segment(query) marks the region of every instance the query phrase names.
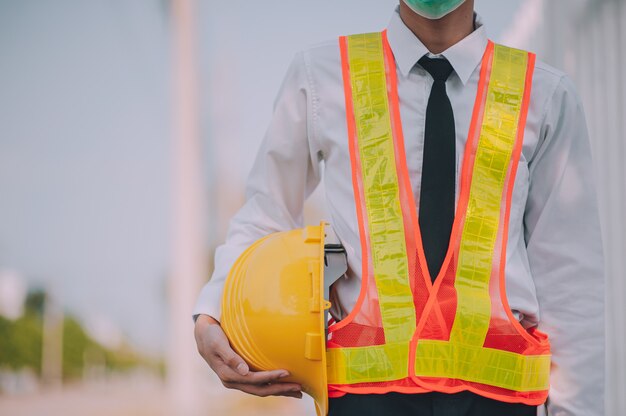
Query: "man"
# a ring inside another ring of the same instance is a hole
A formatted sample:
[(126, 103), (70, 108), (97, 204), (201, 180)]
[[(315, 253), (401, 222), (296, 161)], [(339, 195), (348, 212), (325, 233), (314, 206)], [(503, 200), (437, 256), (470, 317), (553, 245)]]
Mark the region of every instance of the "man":
[[(371, 349), (395, 336), (386, 322), (397, 313), (407, 313), (410, 329), (419, 326), (414, 337), (398, 332), (411, 346), (411, 372), (390, 380), (375, 376), (370, 384), (345, 379), (329, 383), (331, 415), (535, 415), (545, 401), (549, 415), (599, 416), (604, 414), (604, 348), (603, 259), (589, 145), (582, 106), (567, 76), (526, 54), (488, 43), (480, 20), (473, 12), (474, 0), (438, 1), (402, 0), (383, 35), (341, 38), (298, 53), (288, 72), (276, 102), (273, 118), (249, 180), (246, 203), (232, 221), (227, 242), (216, 251), (216, 271), (200, 296), (195, 312), (198, 350), (227, 387), (261, 396), (278, 395), (301, 397), (300, 385), (280, 382), (287, 370), (255, 372), (232, 350), (219, 324), (222, 287), (230, 266), (245, 248), (266, 234), (301, 227), (303, 202), (320, 181), (322, 162), (332, 226), (348, 253), (349, 271), (334, 287), (333, 313), (338, 321), (327, 347), (348, 355), (356, 344), (345, 334), (351, 326), (373, 334), (357, 346)], [(385, 202), (378, 212), (371, 206), (379, 195), (370, 181), (377, 180), (372, 172), (392, 163), (390, 183), (403, 210), (398, 216), (405, 229), (400, 246), (406, 274), (410, 308), (399, 308), (384, 300), (384, 285), (372, 271), (388, 260), (371, 256), (376, 249), (392, 250), (388, 231), (376, 242), (372, 222), (392, 222), (386, 209), (397, 202)], [(434, 371), (428, 367), (435, 359), (418, 360), (425, 347), (462, 351), (479, 327), (477, 351), (497, 357), (515, 356), (524, 381), (534, 378), (533, 369), (548, 368), (549, 380), (519, 383), (492, 374), (476, 380), (476, 362), (463, 371), (459, 352)], [(383, 48), (373, 66), (384, 63), (388, 95), (368, 86), (362, 97), (359, 88), (381, 72), (366, 67), (364, 79), (359, 79), (359, 61), (367, 58), (369, 40)], [(482, 202), (495, 194), (496, 232), (481, 234), (483, 227), (470, 227)], [(508, 130), (510, 138), (500, 155), (484, 143), (496, 128)], [(489, 274), (477, 284), (463, 275), (466, 264), (484, 268)], [(391, 133), (386, 142), (371, 132), (371, 123), (382, 121)], [(481, 317), (480, 308), (487, 308), (483, 324), (461, 323), (464, 312), (471, 318)], [(365, 143), (368, 133), (377, 156), (370, 161)], [(382, 97), (382, 111), (371, 112), (373, 97)], [(377, 291), (360, 290), (370, 281)], [(502, 181), (489, 181), (492, 169)], [(467, 324), (469, 337), (458, 329)]]

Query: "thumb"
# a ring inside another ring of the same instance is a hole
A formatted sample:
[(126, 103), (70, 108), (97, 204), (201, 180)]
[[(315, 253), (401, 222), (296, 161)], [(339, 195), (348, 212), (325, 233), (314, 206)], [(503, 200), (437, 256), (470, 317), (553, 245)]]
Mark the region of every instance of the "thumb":
[(249, 373), (249, 368), (245, 361), (231, 348), (225, 333), (219, 325), (209, 325), (207, 333), (210, 339), (214, 339), (214, 352), (226, 365), (239, 374), (244, 376)]
[(229, 347), (228, 347), (220, 354), (223, 360), (228, 366), (239, 374), (243, 376), (247, 375), (249, 372), (249, 367), (242, 358), (238, 355)]

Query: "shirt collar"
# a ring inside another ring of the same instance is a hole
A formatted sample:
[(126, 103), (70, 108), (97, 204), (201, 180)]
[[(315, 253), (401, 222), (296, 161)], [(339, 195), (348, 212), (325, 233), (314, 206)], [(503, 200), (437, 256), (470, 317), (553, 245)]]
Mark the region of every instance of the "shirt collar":
[[(479, 15), (475, 14), (475, 23), (476, 29), (469, 35), (440, 54), (448, 60), (464, 85), (465, 85), (481, 60), (488, 42), (482, 20)], [(403, 75), (407, 76), (410, 71), (420, 58), (429, 53), (426, 47), (403, 22), (399, 14), (399, 8), (396, 9), (387, 28), (387, 37), (397, 65)]]

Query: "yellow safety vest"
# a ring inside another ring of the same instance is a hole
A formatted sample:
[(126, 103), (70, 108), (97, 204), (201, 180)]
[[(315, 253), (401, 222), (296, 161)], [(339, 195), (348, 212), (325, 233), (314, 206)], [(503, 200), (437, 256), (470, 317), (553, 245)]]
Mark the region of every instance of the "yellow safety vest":
[(549, 389), (550, 347), (546, 335), (534, 329), (525, 330), (511, 313), (506, 296), (504, 269), (512, 191), (521, 150), (535, 62), (534, 54), (489, 42), (484, 54), (473, 116), (465, 150), (457, 209), (447, 255), (437, 279), (432, 284), (425, 262), (411, 185), (407, 170), (398, 99), (395, 63), (384, 32), (341, 37), (340, 41), (349, 143), (362, 254), (362, 290), (354, 310), (344, 319), (330, 327), (327, 346), (329, 391), (331, 397), (348, 393), (421, 392), (434, 391), (450, 393), (467, 390), (498, 400), (536, 405), (544, 403)]

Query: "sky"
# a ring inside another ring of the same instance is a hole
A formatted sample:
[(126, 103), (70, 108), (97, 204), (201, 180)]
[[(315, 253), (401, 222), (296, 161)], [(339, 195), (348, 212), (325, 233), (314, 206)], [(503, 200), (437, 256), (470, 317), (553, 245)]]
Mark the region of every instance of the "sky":
[[(70, 312), (87, 321), (107, 322), (125, 333), (135, 345), (149, 351), (161, 351), (165, 344), (166, 284), (170, 263), (171, 123), (168, 3), (164, 0), (49, 0), (37, 2), (12, 2), (0, 0), (0, 207), (0, 269), (16, 270), (31, 285), (51, 289)], [(386, 26), (398, 0), (322, 0), (316, 2), (273, 0), (254, 2), (240, 0), (198, 1), (198, 54), (202, 143), (210, 223), (207, 250), (222, 240), (230, 214), (242, 203), (242, 187), (271, 114), (272, 102), (295, 51), (342, 34), (379, 30)], [(492, 38), (496, 41), (511, 19), (521, 0), (477, 0), (476, 5)]]

